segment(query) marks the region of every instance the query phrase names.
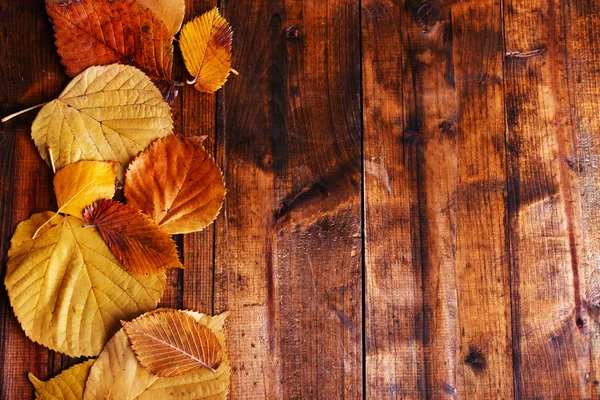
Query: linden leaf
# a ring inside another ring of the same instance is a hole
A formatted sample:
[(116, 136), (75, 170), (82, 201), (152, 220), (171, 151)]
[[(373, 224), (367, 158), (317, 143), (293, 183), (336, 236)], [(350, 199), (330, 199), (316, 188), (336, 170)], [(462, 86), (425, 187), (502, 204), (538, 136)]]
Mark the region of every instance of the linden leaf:
[(46, 0), (46, 9), (54, 25), (57, 50), (68, 75), (75, 76), (90, 66), (117, 63), (132, 65), (144, 71), (159, 87), (166, 97), (173, 96), (170, 100), (174, 100), (172, 74), (173, 52), (172, 35), (165, 24), (149, 9), (143, 6), (137, 0), (96, 0), (92, 1), (76, 0)]
[(103, 199), (109, 199), (113, 197), (115, 193), (115, 182), (118, 163), (114, 162), (88, 161), (78, 161), (65, 167), (57, 172), (54, 177), (54, 188), (60, 212), (78, 217), (83, 218), (82, 212), (85, 207), (98, 200)]
[(40, 380), (30, 373), (28, 376), (35, 389), (36, 400), (78, 400), (82, 399), (86, 381), (94, 361), (95, 360), (91, 359), (73, 366), (51, 379), (45, 382)]
[(124, 191), (128, 204), (140, 209), (147, 214), (160, 226), (170, 234), (188, 233), (202, 230), (214, 220), (220, 211), (226, 192), (221, 171), (210, 155), (203, 147), (199, 138), (174, 135), (156, 141), (131, 163), (126, 175)]
[(170, 377), (179, 376), (206, 368), (215, 371), (222, 361), (221, 346), (216, 336), (205, 326), (197, 322), (191, 315), (175, 310), (166, 310), (142, 316), (130, 322), (123, 322), (124, 328), (132, 344), (133, 349), (139, 362), (147, 369), (154, 374), (161, 377)]
[(122, 180), (124, 172), (131, 160), (154, 140), (171, 134), (173, 127), (170, 108), (152, 82), (139, 69), (129, 66), (114, 64), (107, 66), (91, 67), (73, 79), (57, 99), (50, 102), (41, 109), (32, 126), (32, 137), (43, 159), (50, 165), (52, 161), (47, 149), (51, 148), (54, 152), (56, 168), (60, 169), (68, 164), (81, 160), (95, 160), (118, 161), (117, 179)]
[(134, 273), (147, 275), (161, 272), (168, 268), (184, 268), (179, 259), (176, 245), (171, 237), (146, 215), (139, 210), (127, 205), (110, 200), (101, 200), (86, 208), (83, 214), (85, 221), (97, 227), (100, 234), (114, 255), (122, 262), (126, 269)]
[[(169, 398), (174, 398), (186, 400), (211, 400), (226, 399), (229, 388), (230, 374), (230, 368), (225, 349), (225, 340), (223, 332), (223, 326), (227, 312), (213, 317), (191, 311), (173, 311), (172, 312), (184, 313), (194, 318), (195, 321), (211, 330), (218, 340), (222, 349), (222, 361), (219, 367), (214, 372), (206, 368), (175, 377), (163, 378), (152, 374), (137, 361), (124, 328), (118, 332), (108, 343), (96, 361), (89, 374), (83, 399), (88, 400), (111, 398), (113, 400), (163, 400)], [(161, 309), (146, 314), (146, 316), (166, 311)], [(120, 388), (116, 392), (113, 388)]]
[[(130, 319), (156, 307), (163, 291), (165, 279), (164, 273), (147, 277), (127, 272), (112, 254), (95, 228), (85, 226), (85, 222), (73, 216), (65, 217), (47, 212), (34, 215), (18, 225), (12, 238), (8, 256), (5, 284), (11, 305), (26, 335), (32, 340), (51, 349), (73, 357), (97, 355), (111, 336), (119, 327), (119, 320)], [(33, 234), (38, 231), (36, 238), (32, 239)]]
[(185, 0), (138, 0), (140, 4), (150, 9), (160, 20), (164, 22), (173, 37), (181, 28), (185, 13)]
[(180, 47), (187, 70), (195, 79), (188, 83), (195, 84), (195, 88), (202, 92), (214, 92), (223, 86), (231, 70), (231, 56), (232, 32), (228, 23), (220, 14), (216, 7), (201, 16), (185, 24), (180, 35)]

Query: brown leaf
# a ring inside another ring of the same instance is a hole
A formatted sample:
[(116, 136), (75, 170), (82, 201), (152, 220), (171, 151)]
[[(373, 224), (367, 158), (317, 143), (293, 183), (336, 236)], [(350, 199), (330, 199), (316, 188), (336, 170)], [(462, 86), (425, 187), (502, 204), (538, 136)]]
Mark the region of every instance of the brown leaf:
[(165, 98), (173, 98), (172, 70), (173, 52), (172, 36), (165, 24), (149, 9), (144, 7), (135, 0), (96, 0), (92, 1), (74, 0), (46, 0), (46, 9), (54, 25), (56, 43), (61, 60), (66, 69), (67, 74), (74, 76), (93, 65), (102, 65), (117, 63), (132, 65), (142, 70), (159, 86)]
[(221, 365), (222, 357), (221, 345), (215, 334), (207, 327), (197, 322), (193, 317), (182, 311), (174, 310), (165, 310), (160, 312), (150, 313), (129, 322), (123, 322), (124, 328), (132, 344), (133, 349), (139, 362), (152, 373), (161, 377), (174, 377), (207, 368), (214, 372)]
[(207, 151), (203, 147), (199, 138), (173, 135), (156, 141), (150, 146), (131, 163), (126, 174), (124, 190), (128, 204), (140, 209), (147, 214), (160, 226), (170, 234), (188, 233), (202, 230), (213, 221), (219, 213), (226, 191), (221, 171)]
[(85, 221), (97, 227), (100, 234), (112, 252), (130, 272), (141, 274), (156, 274), (167, 268), (184, 268), (179, 261), (176, 244), (169, 235), (139, 210), (127, 205), (111, 200), (100, 200), (85, 209), (83, 215)]

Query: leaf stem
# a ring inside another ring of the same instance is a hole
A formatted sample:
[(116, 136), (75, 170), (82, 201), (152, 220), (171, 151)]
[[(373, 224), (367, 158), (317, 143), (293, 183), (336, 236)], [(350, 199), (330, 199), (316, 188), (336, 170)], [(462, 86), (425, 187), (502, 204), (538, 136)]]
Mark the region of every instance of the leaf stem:
[(239, 72), (236, 70), (232, 68), (231, 70), (230, 68), (230, 72), (237, 76), (239, 75)]
[(52, 148), (48, 147), (48, 152), (51, 163), (51, 166), (54, 174), (56, 174), (56, 170), (54, 158)]
[(15, 117), (33, 110), (39, 108), (40, 108), (47, 104), (48, 103), (42, 103), (17, 112), (7, 116), (1, 119), (2, 124), (3, 123)]

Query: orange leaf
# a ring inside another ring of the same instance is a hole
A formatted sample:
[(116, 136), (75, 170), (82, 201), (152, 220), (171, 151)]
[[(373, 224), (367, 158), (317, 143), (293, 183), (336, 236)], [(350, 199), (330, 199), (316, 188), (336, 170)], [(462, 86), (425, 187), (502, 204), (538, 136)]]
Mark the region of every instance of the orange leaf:
[(115, 257), (131, 272), (146, 275), (161, 272), (166, 268), (183, 268), (179, 260), (176, 245), (170, 236), (139, 210), (127, 205), (110, 200), (100, 200), (85, 209), (83, 215), (85, 221), (95, 226)]
[(164, 23), (149, 9), (144, 7), (135, 0), (96, 0), (92, 1), (74, 0), (46, 0), (46, 9), (54, 25), (56, 43), (61, 60), (68, 74), (73, 77), (92, 65), (102, 65), (117, 63), (132, 65), (144, 71), (157, 85), (170, 104), (177, 94), (172, 83), (172, 71), (173, 51), (172, 36)]
[(171, 234), (187, 233), (202, 230), (213, 221), (219, 213), (226, 191), (221, 171), (207, 151), (203, 147), (199, 138), (173, 135), (157, 140), (151, 145), (131, 163), (126, 174), (124, 189), (128, 204), (145, 212), (160, 226)]
[(223, 358), (220, 342), (215, 334), (207, 327), (201, 324), (185, 312), (176, 310), (165, 310), (147, 314), (130, 322), (123, 322), (124, 328), (132, 344), (133, 349), (139, 362), (152, 373), (161, 377), (170, 377), (179, 376), (205, 368), (215, 371), (221, 363)]

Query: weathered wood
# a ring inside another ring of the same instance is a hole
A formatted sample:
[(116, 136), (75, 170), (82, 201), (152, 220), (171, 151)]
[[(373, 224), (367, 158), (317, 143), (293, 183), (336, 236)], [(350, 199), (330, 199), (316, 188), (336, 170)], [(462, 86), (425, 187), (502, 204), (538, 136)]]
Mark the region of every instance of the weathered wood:
[(513, 380), (512, 367), (510, 273), (508, 262), (506, 198), (506, 170), (503, 77), (502, 7), (496, 0), (470, 0), (455, 3), (452, 7), (452, 24), (456, 89), (459, 110), (455, 130), (448, 133), (456, 135), (458, 154), (457, 223), (456, 272), (460, 337), (457, 343), (459, 347), (458, 366), (457, 398), (498, 399), (513, 399)]
[(234, 55), (240, 75), (228, 83), (222, 92), (224, 100), (219, 112), (225, 120), (218, 133), (219, 160), (225, 171), (229, 190), (222, 224), (217, 224), (215, 285), (216, 311), (230, 310), (228, 340), (233, 372), (231, 398), (261, 399), (266, 398), (360, 398), (362, 391), (361, 256), (360, 87), (359, 9), (356, 1), (290, 2), (261, 0), (253, 2), (227, 2), (223, 13), (240, 34), (234, 37)]
[[(581, 210), (582, 214), (581, 229), (582, 240), (580, 264), (581, 268), (580, 281), (586, 289), (582, 294), (582, 316), (585, 330), (589, 336), (590, 358), (589, 381), (591, 385), (591, 399), (597, 399), (600, 394), (600, 228), (600, 89), (600, 42), (597, 37), (600, 30), (600, 3), (592, 0), (576, 0), (567, 2), (566, 26), (568, 83), (570, 88), (570, 98), (576, 147), (575, 152), (566, 159), (570, 168), (580, 175)], [(587, 369), (583, 368), (581, 372), (585, 373)]]
[(403, 45), (401, 34), (401, 4), (378, 0), (362, 2), (363, 103), (365, 208), (365, 350), (366, 399), (407, 398), (424, 398), (423, 322), (422, 318), (423, 307), (418, 198), (416, 181), (417, 163), (415, 133), (404, 129), (403, 117), (403, 73), (400, 49)]
[(533, 3), (525, 0), (508, 0), (505, 4), (505, 39), (506, 47), (505, 74), (509, 193), (509, 217), (511, 262), (515, 396), (519, 398), (590, 398), (590, 385), (586, 378), (589, 367), (589, 350), (583, 322), (582, 287), (584, 280), (580, 264), (580, 200), (577, 174), (569, 167), (568, 160), (574, 153), (573, 123), (569, 104), (563, 4), (567, 2), (548, 0)]

